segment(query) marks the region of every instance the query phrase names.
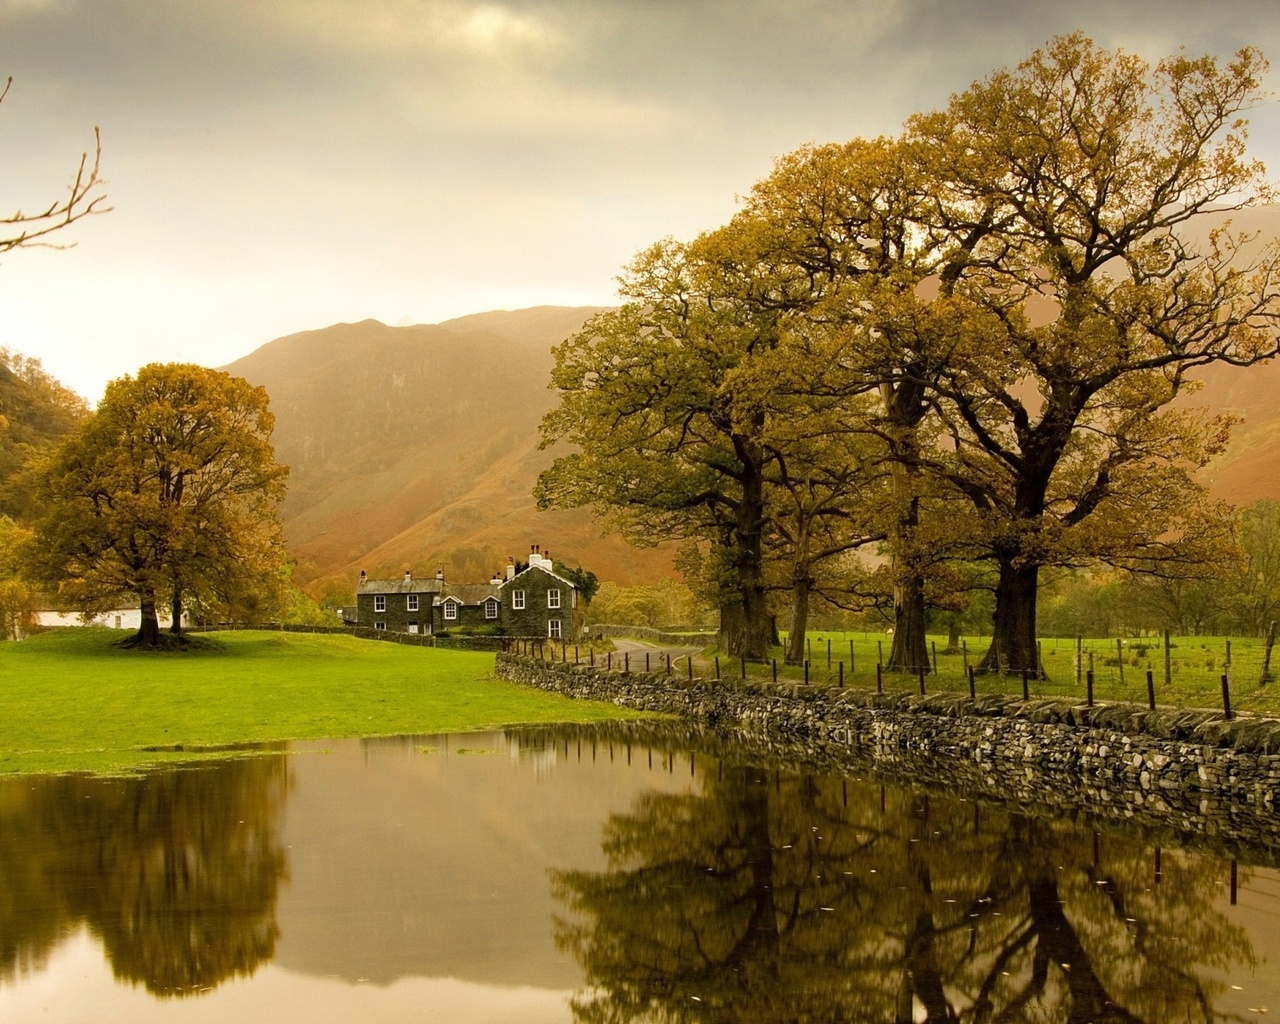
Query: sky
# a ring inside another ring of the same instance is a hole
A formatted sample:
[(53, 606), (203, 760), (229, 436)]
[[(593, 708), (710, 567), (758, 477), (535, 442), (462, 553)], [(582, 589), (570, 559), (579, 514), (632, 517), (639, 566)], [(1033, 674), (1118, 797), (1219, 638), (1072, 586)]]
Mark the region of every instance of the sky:
[[(684, 239), (724, 222), (775, 158), (804, 144), (894, 133), (911, 113), (932, 109), (998, 67), (1012, 65), (1055, 34), (1082, 30), (1100, 43), (1155, 59), (1179, 49), (1227, 56), (1247, 44), (1280, 61), (1280, 24), (1273, 0), (787, 0), (505, 0), (0, 0), (0, 75), (14, 78), (0, 109), (0, 215), (44, 207), (60, 197), (99, 127), (109, 213), (82, 221), (58, 236), (73, 248), (14, 250), (0, 257), (0, 345), (41, 359), (50, 372), (93, 401), (108, 381), (154, 360), (223, 365), (282, 335), (353, 320), (431, 323), (470, 313), (545, 304), (608, 304), (615, 300), (615, 276), (637, 251), (666, 235)], [(1280, 178), (1280, 104), (1273, 100), (1252, 115), (1252, 150)]]

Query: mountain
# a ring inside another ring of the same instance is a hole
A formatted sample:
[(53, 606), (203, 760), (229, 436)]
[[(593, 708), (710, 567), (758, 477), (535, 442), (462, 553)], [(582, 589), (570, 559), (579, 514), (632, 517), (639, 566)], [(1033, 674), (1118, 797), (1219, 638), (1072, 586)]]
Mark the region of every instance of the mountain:
[(287, 542), (298, 563), (296, 578), (314, 592), (351, 590), (361, 568), (373, 575), (434, 572), (440, 564), (455, 581), (480, 580), (535, 543), (569, 564), (581, 564), (603, 578), (631, 584), (671, 574), (671, 548), (635, 550), (616, 537), (601, 538), (598, 526), (586, 511), (538, 512), (531, 495), (534, 482), (553, 456), (538, 449), (538, 422), (555, 401), (548, 387), (553, 348), (597, 310), (589, 307), (539, 307), (478, 314), (437, 324), (392, 327), (373, 320), (298, 333), (271, 342), (223, 369), (266, 387), (276, 419), (274, 439), (278, 460), (291, 466), (289, 496), (282, 509)]

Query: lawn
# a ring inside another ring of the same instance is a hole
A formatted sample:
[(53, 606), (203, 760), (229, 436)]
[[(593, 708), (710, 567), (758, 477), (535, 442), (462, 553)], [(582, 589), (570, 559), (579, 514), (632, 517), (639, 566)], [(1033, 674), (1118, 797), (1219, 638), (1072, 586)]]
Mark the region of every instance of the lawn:
[[(1080, 680), (1077, 684), (1077, 645), (1073, 638), (1044, 638), (1040, 643), (1047, 679), (1028, 681), (1030, 696), (1085, 698), (1087, 670), (1093, 668), (1095, 700), (1147, 703), (1146, 672), (1151, 671), (1158, 704), (1219, 708), (1222, 702), (1221, 677), (1227, 674), (1233, 709), (1280, 716), (1280, 644), (1273, 653), (1266, 686), (1261, 681), (1265, 643), (1262, 639), (1174, 635), (1170, 641), (1167, 681), (1163, 636), (1116, 639), (1085, 638), (1080, 644)], [(874, 632), (810, 631), (807, 636), (811, 682), (825, 685), (843, 678), (846, 685), (875, 688), (877, 662), (889, 657), (893, 636)], [(931, 656), (936, 658), (937, 672), (926, 675), (928, 691), (968, 692), (966, 665), (978, 665), (990, 644), (990, 637), (965, 636), (962, 651), (948, 655), (946, 635), (929, 637)], [(977, 692), (1021, 694), (1021, 678), (992, 675), (976, 677)], [(883, 686), (892, 690), (918, 689), (917, 677), (883, 673)], [(777, 659), (779, 678), (803, 679), (803, 668), (782, 666), (783, 650), (775, 647), (769, 655)], [(735, 678), (742, 673), (739, 661), (721, 656), (721, 671), (724, 678)], [(772, 665), (747, 665), (751, 677), (770, 676)]]
[(208, 749), (287, 740), (466, 731), (513, 724), (594, 721), (635, 715), (611, 705), (573, 700), (492, 679), (493, 654), (414, 647), (352, 638), (298, 633), (244, 632), (195, 636), (192, 649), (175, 652), (126, 651), (116, 646), (121, 632), (92, 629), (53, 630), (19, 643), (0, 643), (0, 773), (85, 771), (114, 774), (155, 764), (212, 756)]

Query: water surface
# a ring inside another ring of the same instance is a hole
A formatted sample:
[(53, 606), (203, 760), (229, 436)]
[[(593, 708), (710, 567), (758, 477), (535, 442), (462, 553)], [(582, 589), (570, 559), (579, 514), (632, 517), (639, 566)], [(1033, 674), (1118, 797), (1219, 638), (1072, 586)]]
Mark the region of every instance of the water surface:
[(288, 752), (125, 779), (25, 778), (0, 781), (0, 1021), (349, 1021), (927, 1021), (1150, 1022), (1261, 1019), (1280, 1011), (1280, 874), (1245, 851), (1162, 849), (1138, 831), (1114, 831), (867, 777), (816, 776), (641, 739), (636, 726), (295, 745)]

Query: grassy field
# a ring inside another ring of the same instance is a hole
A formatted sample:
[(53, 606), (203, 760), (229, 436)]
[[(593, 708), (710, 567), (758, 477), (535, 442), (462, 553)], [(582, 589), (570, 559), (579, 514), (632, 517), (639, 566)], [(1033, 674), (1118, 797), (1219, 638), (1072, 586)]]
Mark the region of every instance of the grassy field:
[[(1163, 637), (1123, 638), (1118, 650), (1116, 638), (1082, 640), (1080, 683), (1076, 681), (1076, 640), (1047, 638), (1040, 642), (1047, 679), (1028, 681), (1031, 696), (1084, 698), (1086, 672), (1093, 667), (1095, 700), (1147, 703), (1146, 671), (1151, 670), (1158, 704), (1194, 707), (1221, 707), (1221, 675), (1228, 675), (1233, 709), (1280, 716), (1280, 643), (1273, 654), (1268, 685), (1260, 683), (1265, 642), (1259, 638), (1172, 636), (1169, 657), (1170, 678), (1166, 682)], [(877, 660), (888, 659), (893, 637), (883, 633), (812, 631), (807, 636), (811, 682), (825, 685), (839, 680), (842, 661), (845, 685), (874, 688)], [(976, 666), (990, 645), (990, 638), (965, 636), (961, 653), (946, 654), (946, 635), (930, 636), (930, 651), (936, 650), (937, 672), (926, 675), (927, 690), (967, 692), (966, 662)], [(975, 688), (981, 693), (1021, 693), (1021, 679), (1012, 676), (978, 675)], [(918, 689), (917, 677), (884, 673), (883, 687), (894, 690)], [(782, 648), (769, 652), (778, 662), (779, 678), (803, 679), (803, 669), (782, 666)], [(721, 676), (733, 679), (741, 674), (741, 663), (721, 657)], [(772, 667), (748, 664), (748, 675), (758, 678), (771, 673)], [(700, 658), (698, 671), (705, 670)]]
[[(0, 773), (87, 771), (113, 774), (154, 764), (212, 756), (205, 748), (287, 740), (464, 731), (518, 723), (585, 722), (628, 716), (628, 712), (610, 705), (572, 700), (492, 679), (493, 654), (439, 650), (313, 634), (252, 632), (197, 635), (193, 649), (163, 653), (124, 651), (114, 645), (122, 633), (106, 630), (55, 630), (19, 643), (0, 643)], [(181, 746), (183, 751), (143, 748)]]

